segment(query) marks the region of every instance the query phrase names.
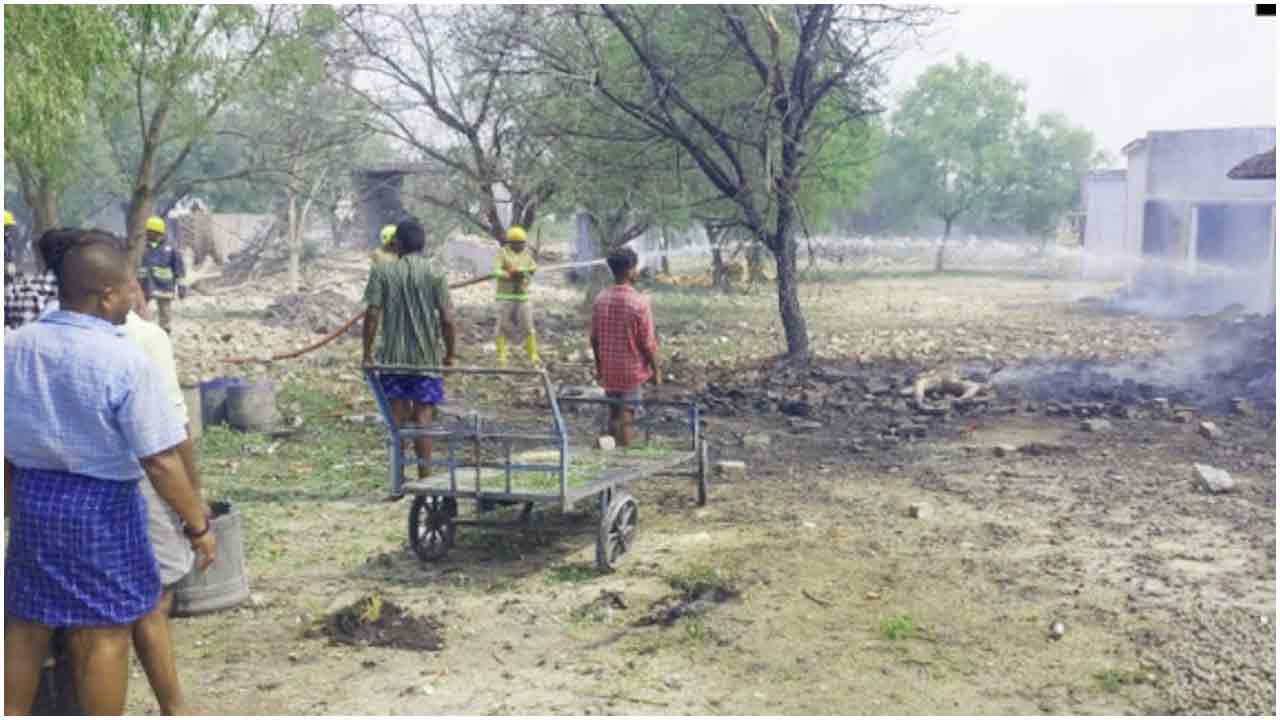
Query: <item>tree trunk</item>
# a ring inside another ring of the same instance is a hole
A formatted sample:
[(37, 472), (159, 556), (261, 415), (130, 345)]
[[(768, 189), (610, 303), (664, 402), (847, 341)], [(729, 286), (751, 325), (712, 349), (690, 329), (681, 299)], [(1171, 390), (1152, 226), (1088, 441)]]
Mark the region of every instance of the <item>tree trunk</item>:
[(764, 247), (758, 242), (754, 242), (748, 252), (748, 285), (753, 286), (758, 282), (767, 282), (768, 279), (764, 272), (764, 259), (763, 255)]
[(796, 261), (797, 248), (790, 228), (784, 225), (780, 230), (781, 236), (777, 239), (775, 257), (777, 273), (776, 280), (779, 308), (787, 344), (788, 359), (793, 363), (803, 364), (808, 362), (810, 355), (809, 338), (807, 332), (807, 325), (799, 302)]
[(154, 201), (153, 194), (148, 183), (140, 183), (135, 189), (131, 196), (126, 216), (126, 236), (128, 244), (130, 267), (136, 270), (140, 265), (145, 244), (144, 229), (146, 220), (151, 213)]
[[(613, 277), (605, 265), (594, 265), (581, 269), (586, 276), (582, 313), (589, 324), (594, 300), (599, 293), (611, 283)], [(606, 236), (612, 228), (604, 227), (589, 221), (590, 215), (583, 214), (588, 220), (579, 226), (580, 233), (585, 230), (586, 234), (582, 239), (586, 244), (581, 248), (589, 253), (590, 258), (604, 257), (607, 248), (612, 246)]]
[(300, 287), (301, 233), (298, 213), (296, 193), (288, 192), (287, 216), (288, 260), (287, 283), (290, 293), (297, 293)]
[(939, 242), (936, 253), (934, 270), (937, 272), (943, 272), (945, 263), (945, 254), (946, 244), (950, 234), (954, 218), (944, 218), (944, 233)]
[[(592, 236), (591, 224), (589, 215), (583, 211), (575, 214), (575, 226), (576, 230), (572, 256), (573, 262), (584, 262), (597, 257), (595, 243)], [(568, 276), (570, 282), (575, 283), (581, 282), (589, 277), (591, 268), (574, 268), (569, 271)]]
[(670, 247), (670, 240), (667, 227), (665, 225), (661, 228), (660, 243), (660, 248), (662, 252), (660, 264), (661, 273), (667, 276), (671, 276), (671, 270), (669, 257)]
[(33, 210), (33, 223), (31, 236), (36, 239), (47, 230), (54, 228), (58, 225), (58, 202), (57, 194), (49, 188), (47, 182), (40, 182), (37, 187), (36, 196), (31, 206)]
[(727, 293), (730, 288), (728, 280), (728, 269), (723, 257), (723, 248), (717, 244), (712, 247), (712, 277), (713, 287)]
[(34, 176), (28, 172), (23, 164), (18, 165), (22, 199), (33, 212), (32, 223), (27, 233), (25, 242), (19, 241), (14, 249), (14, 262), (20, 267), (26, 265), (26, 250), (33, 247), (36, 241), (45, 231), (58, 226), (58, 194), (52, 188), (47, 178)]
[(711, 268), (712, 288), (728, 292), (727, 267), (724, 261), (722, 244), (723, 232), (712, 228), (708, 224), (704, 229), (711, 252), (712, 264)]

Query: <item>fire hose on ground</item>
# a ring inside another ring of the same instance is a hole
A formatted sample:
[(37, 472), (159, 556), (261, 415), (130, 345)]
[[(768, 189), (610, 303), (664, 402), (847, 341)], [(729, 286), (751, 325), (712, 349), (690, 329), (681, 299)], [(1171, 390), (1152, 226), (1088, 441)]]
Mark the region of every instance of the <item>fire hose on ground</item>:
[[(241, 357), (227, 358), (221, 362), (231, 364), (241, 364), (255, 362), (267, 363), (294, 358), (315, 350), (331, 342), (344, 334), (365, 316), (366, 311), (362, 310), (339, 328), (315, 343), (298, 350), (274, 355), (268, 358)], [(449, 285), (449, 290), (455, 290), (495, 279), (493, 274), (486, 274)], [(605, 260), (592, 260), (592, 261), (565, 263), (544, 268), (543, 272), (602, 264)]]
[[(241, 364), (253, 362), (272, 362), (294, 358), (315, 350), (331, 342), (344, 334), (358, 322), (364, 318), (366, 311), (362, 310), (339, 328), (315, 343), (300, 349), (289, 352), (273, 355), (268, 358), (240, 357), (226, 358), (222, 362), (230, 364)], [(492, 274), (477, 277), (449, 285), (450, 290), (458, 289), (493, 279)]]

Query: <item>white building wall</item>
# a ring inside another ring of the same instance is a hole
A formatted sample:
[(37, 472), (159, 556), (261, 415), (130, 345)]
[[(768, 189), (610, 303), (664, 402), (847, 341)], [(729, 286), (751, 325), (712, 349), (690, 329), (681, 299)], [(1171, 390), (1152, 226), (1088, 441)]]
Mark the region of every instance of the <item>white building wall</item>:
[(1126, 208), (1127, 187), (1126, 176), (1123, 171), (1108, 171), (1085, 176), (1082, 191), (1086, 213), (1082, 275), (1087, 279), (1107, 279), (1123, 277), (1126, 255), (1125, 242), (1127, 213)]
[(1173, 201), (1207, 202), (1215, 199), (1258, 200), (1265, 202), (1274, 197), (1275, 181), (1241, 182), (1227, 178), (1227, 173), (1244, 158), (1270, 149), (1276, 145), (1275, 128), (1231, 128), (1225, 129), (1193, 130), (1149, 133), (1147, 139), (1148, 173), (1148, 193), (1151, 197)]

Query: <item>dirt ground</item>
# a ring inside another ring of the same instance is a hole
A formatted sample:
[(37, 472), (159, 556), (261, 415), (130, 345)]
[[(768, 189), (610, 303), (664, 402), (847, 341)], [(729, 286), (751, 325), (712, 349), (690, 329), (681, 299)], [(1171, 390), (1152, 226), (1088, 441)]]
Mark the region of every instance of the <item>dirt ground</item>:
[[(1131, 412), (1090, 433), (1078, 418), (1011, 400), (976, 413), (931, 420), (901, 438), (891, 395), (838, 390), (861, 403), (802, 426), (779, 410), (711, 412), (705, 423), (715, 459), (745, 461), (743, 478), (714, 477), (709, 505), (699, 508), (689, 479), (653, 479), (634, 484), (641, 520), (639, 540), (615, 573), (594, 571), (595, 511), (539, 514), (539, 533), (504, 535), (463, 526), (450, 556), (426, 566), (406, 547), (407, 502), (385, 504), (386, 435), (356, 368), (357, 343), (350, 338), (293, 363), (233, 371), (267, 374), (281, 383), (281, 412), (299, 431), (282, 439), (211, 429), (202, 440), (202, 467), (209, 496), (234, 502), (242, 512), (253, 601), (235, 610), (176, 622), (181, 677), (195, 706), (216, 714), (1273, 714), (1275, 710), (1275, 428), (1269, 414), (1213, 417), (1224, 436), (1208, 440), (1193, 422)], [(858, 273), (833, 270), (803, 290), (820, 363), (858, 382), (951, 364), (1141, 356), (1187, 343), (1188, 323), (1108, 314), (1080, 298), (1109, 294), (1114, 287), (996, 273)], [(666, 355), (676, 355), (669, 394), (703, 398), (729, 373), (755, 383), (745, 369), (780, 349), (780, 328), (768, 289), (727, 299), (698, 290), (652, 289)], [(232, 372), (205, 343), (226, 335), (286, 343), (315, 335), (271, 336), (252, 300), (213, 297), (194, 300), (176, 323), (180, 363), (205, 375)], [(335, 644), (319, 631), (330, 614), (371, 593), (432, 622), (444, 648), (420, 651)], [(540, 325), (553, 378), (580, 383), (584, 348), (573, 290), (549, 287), (540, 297)], [(486, 364), (485, 294), (459, 294), (468, 327), (463, 364)], [(692, 586), (724, 589), (671, 623), (648, 622)], [(1193, 462), (1229, 470), (1240, 488), (1209, 495), (1193, 483)], [(156, 712), (146, 681), (135, 665), (129, 712)], [(458, 393), (449, 403), (496, 408), (495, 398)]]

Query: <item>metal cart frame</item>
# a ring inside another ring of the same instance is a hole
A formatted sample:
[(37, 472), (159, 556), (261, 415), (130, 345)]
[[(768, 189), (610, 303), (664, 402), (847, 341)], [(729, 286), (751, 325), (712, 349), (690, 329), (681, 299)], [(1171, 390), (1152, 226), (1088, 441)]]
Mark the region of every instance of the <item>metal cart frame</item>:
[[(408, 519), (410, 545), (423, 562), (444, 558), (455, 542), (458, 525), (528, 529), (534, 505), (556, 505), (566, 513), (580, 503), (596, 497), (601, 516), (596, 539), (596, 566), (609, 571), (633, 544), (638, 527), (638, 506), (626, 486), (637, 480), (655, 476), (693, 478), (698, 505), (706, 504), (710, 474), (707, 445), (702, 435), (699, 410), (693, 402), (667, 401), (628, 401), (605, 398), (561, 396), (555, 391), (546, 371), (439, 367), (431, 368), (380, 365), (366, 367), (366, 378), (388, 432), (390, 482), (392, 488), (414, 496)], [(436, 420), (429, 426), (408, 425), (397, 427), (379, 377), (385, 374), (395, 374), (444, 377), (450, 375), (501, 376), (539, 380), (551, 410), (548, 432), (504, 432), (473, 414), (468, 422), (448, 428)], [(646, 408), (672, 407), (684, 409), (690, 440), (688, 449), (639, 464), (604, 470), (599, 476), (580, 486), (569, 485), (569, 471), (572, 455), (562, 405), (627, 405)], [(495, 505), (522, 504), (523, 511), (515, 522), (498, 522), (479, 519), (458, 519), (458, 499), (474, 500), (482, 512)], [(512, 441), (546, 443), (556, 450), (555, 462), (528, 463), (512, 462)], [(423, 437), (433, 439), (431, 467), (444, 470), (425, 479), (405, 479), (405, 468), (428, 466), (406, 442)], [(559, 482), (545, 492), (513, 486), (512, 473), (526, 471), (552, 474)], [(481, 454), (482, 441), (499, 441), (505, 449), (503, 462), (486, 461)], [(485, 479), (493, 480), (498, 471), (503, 487), (498, 491), (482, 486)], [(691, 470), (676, 469), (691, 462)]]

